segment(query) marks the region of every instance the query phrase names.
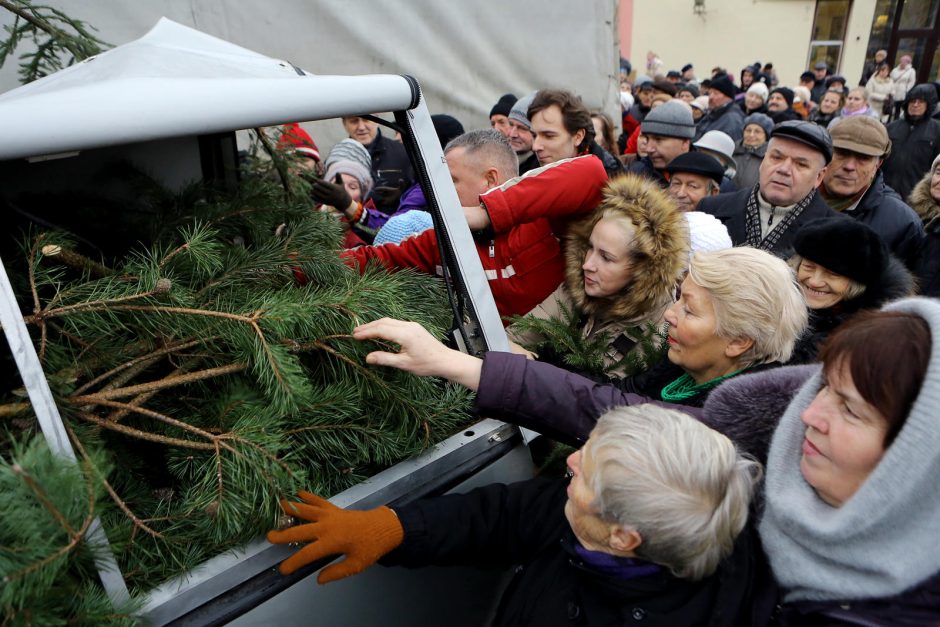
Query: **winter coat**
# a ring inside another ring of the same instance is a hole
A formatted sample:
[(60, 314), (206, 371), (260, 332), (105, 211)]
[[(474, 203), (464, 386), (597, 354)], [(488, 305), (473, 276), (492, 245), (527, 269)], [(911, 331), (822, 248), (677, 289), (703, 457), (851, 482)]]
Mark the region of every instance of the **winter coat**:
[(865, 116), (875, 118), (880, 120), (881, 114), (881, 109), (875, 110), (866, 103), (863, 107), (853, 112), (844, 107), (839, 111), (839, 115), (831, 121), (828, 127), (830, 130), (842, 119), (855, 116)]
[(925, 296), (940, 297), (940, 216), (930, 221), (925, 228), (926, 236), (912, 263), (912, 269), (917, 277), (919, 286), (919, 293)]
[[(698, 211), (712, 214), (725, 225), (732, 241), (735, 246), (746, 245), (746, 208), (749, 196), (754, 188), (746, 188), (734, 193), (703, 198), (699, 203)], [(768, 251), (775, 255), (785, 258), (791, 257), (793, 238), (797, 230), (804, 224), (816, 218), (827, 217), (840, 214), (831, 209), (817, 193), (809, 204), (780, 238), (772, 250)]]
[[(491, 220), (492, 236), (476, 236), (475, 243), (499, 313), (502, 317), (527, 313), (556, 289), (563, 279), (563, 260), (558, 237), (562, 235), (570, 218), (590, 212), (601, 201), (601, 190), (607, 178), (601, 162), (591, 155), (557, 162), (508, 181), (479, 197)], [(365, 246), (345, 251), (342, 255), (345, 261), (363, 271), (370, 260), (377, 259), (388, 269), (412, 267), (427, 273), (442, 273), (436, 232), (428, 230), (399, 244), (388, 244), (381, 246)]]
[(932, 171), (928, 171), (920, 181), (916, 185), (908, 198), (908, 203), (920, 218), (924, 226), (940, 214), (940, 201), (936, 200), (932, 197), (930, 187), (931, 187)]
[(744, 119), (745, 115), (741, 108), (733, 101), (714, 109), (710, 110), (698, 123), (694, 141), (698, 141), (707, 131), (714, 130), (723, 131), (735, 141), (743, 139)]
[(885, 101), (890, 95), (893, 99), (895, 87), (894, 82), (890, 77), (881, 80), (878, 76), (872, 76), (866, 84), (866, 89), (868, 93), (868, 104), (873, 110), (881, 115), (881, 119), (887, 119), (883, 111)]
[(906, 99), (911, 89), (915, 86), (916, 80), (916, 72), (912, 66), (902, 70), (899, 65), (891, 70), (889, 75), (894, 84), (894, 98), (895, 102), (901, 102)]
[[(713, 422), (702, 408), (711, 396), (739, 374), (695, 398), (684, 400), (681, 404), (664, 402), (660, 398), (631, 391), (640, 387), (660, 389), (683, 374), (683, 370), (666, 359), (646, 373), (625, 379), (617, 385), (602, 383), (542, 362), (528, 360), (524, 356), (501, 352), (487, 352), (483, 360), (480, 382), (474, 408), (477, 413), (534, 430), (560, 442), (576, 446), (583, 446), (600, 416), (613, 407), (651, 403), (658, 406), (682, 411), (723, 433), (736, 442), (743, 451), (753, 454), (766, 449), (765, 441), (749, 439), (752, 428), (746, 424)], [(746, 372), (753, 373), (780, 367), (777, 362), (750, 367)]]
[(601, 160), (608, 177), (612, 178), (621, 174), (624, 172), (623, 164), (613, 155), (602, 148), (596, 141), (592, 141), (588, 149), (584, 154), (590, 154)]
[(669, 181), (661, 170), (656, 169), (648, 155), (636, 160), (627, 167), (627, 172), (647, 179), (653, 182), (660, 188), (665, 189), (669, 187)]
[(826, 128), (830, 126), (833, 121), (839, 117), (839, 110), (828, 114), (823, 113), (818, 106), (810, 115), (808, 120)]
[[(574, 309), (582, 318), (582, 333), (587, 339), (606, 334), (611, 338), (605, 358), (605, 366), (613, 366), (630, 354), (642, 353), (642, 339), (648, 334), (650, 325), (662, 327), (664, 310), (673, 302), (676, 286), (688, 265), (689, 238), (687, 222), (670, 198), (653, 183), (636, 175), (625, 175), (609, 181), (605, 188), (602, 202), (590, 217), (571, 225), (564, 240), (565, 262), (565, 283), (529, 314), (544, 319), (561, 317), (561, 306)], [(604, 215), (612, 212), (633, 224), (632, 247), (633, 259), (630, 282), (617, 294), (604, 298), (591, 297), (585, 293), (582, 265), (590, 245), (590, 237), (594, 227)], [(536, 334), (517, 335), (510, 326), (509, 332), (515, 341), (533, 345), (541, 339)], [(612, 373), (623, 375), (625, 367), (620, 367)]]
[[(811, 601), (782, 603), (782, 595), (765, 561), (760, 560), (764, 572), (758, 572), (755, 577), (756, 596), (752, 605), (752, 615), (746, 624), (758, 627), (815, 627), (845, 625), (864, 625), (874, 627), (885, 627), (903, 625), (936, 625), (940, 610), (940, 575), (932, 577), (911, 589), (894, 597), (846, 601)], [(817, 368), (807, 366), (794, 366), (747, 376), (734, 377), (714, 390), (704, 408), (705, 421), (740, 445), (738, 433), (746, 438), (745, 448), (761, 461), (766, 460), (766, 448), (762, 456), (752, 451), (762, 439), (768, 446), (776, 425), (792, 399)]]
[(926, 114), (914, 120), (902, 118), (887, 125), (888, 134), (892, 144), (892, 149), (882, 168), (887, 183), (903, 197), (907, 197), (929, 168), (933, 161), (940, 152), (940, 121), (931, 118), (930, 114), (937, 105), (937, 93), (932, 84), (922, 84), (914, 87), (909, 94), (909, 98), (916, 97), (925, 99), (928, 105)]
[(878, 282), (865, 286), (865, 291), (856, 298), (843, 301), (830, 308), (810, 310), (809, 326), (797, 343), (789, 364), (807, 364), (815, 362), (819, 348), (823, 342), (833, 330), (859, 311), (878, 309), (889, 301), (913, 295), (915, 286), (914, 277), (901, 261), (892, 255), (886, 268)]
[(878, 172), (869, 188), (853, 209), (843, 211), (844, 215), (851, 217), (869, 226), (878, 234), (888, 247), (890, 251), (907, 265), (920, 246), (924, 233), (921, 221), (913, 209), (904, 202), (899, 194), (885, 183), (882, 173)]
[[(382, 136), (382, 129), (378, 129), (375, 137), (371, 143), (366, 147), (372, 159), (372, 175), (375, 187), (397, 187), (404, 190), (411, 186), (415, 181), (414, 172), (406, 151), (402, 143)], [(385, 209), (390, 213), (398, 207), (380, 207), (378, 209)]]
[[(472, 565), (488, 568), (515, 568), (497, 609), (494, 625), (614, 625), (637, 624), (670, 627), (686, 626), (731, 627), (740, 623), (748, 610), (752, 575), (758, 568), (753, 544), (757, 540), (750, 530), (738, 537), (733, 553), (720, 564), (716, 574), (697, 582), (677, 579), (664, 569), (625, 578), (595, 570), (574, 550), (578, 543), (565, 516), (567, 480), (540, 478), (508, 485), (494, 484), (467, 492), (417, 501), (394, 509), (404, 529), (404, 542), (380, 562), (384, 565), (422, 566)], [(650, 564), (637, 559), (622, 562), (639, 568)]]
[(537, 156), (533, 151), (526, 159), (520, 161), (519, 168), (519, 174), (523, 175), (532, 170), (539, 168), (540, 166)]
[(743, 145), (742, 141), (736, 141), (733, 156), (737, 166), (736, 173), (733, 180), (738, 189), (751, 188), (759, 182), (759, 168), (766, 152), (767, 142), (757, 147), (752, 147)]
[(801, 120), (802, 118), (800, 114), (791, 107), (789, 107), (782, 111), (772, 112), (768, 111), (768, 113), (775, 125), (785, 121), (796, 120)]

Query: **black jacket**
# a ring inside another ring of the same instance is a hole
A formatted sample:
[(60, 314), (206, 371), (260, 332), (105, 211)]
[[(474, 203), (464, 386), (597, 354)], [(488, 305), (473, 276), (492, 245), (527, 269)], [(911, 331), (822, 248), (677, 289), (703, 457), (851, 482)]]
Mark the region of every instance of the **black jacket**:
[(624, 168), (622, 162), (610, 153), (604, 150), (596, 141), (592, 141), (587, 154), (593, 155), (602, 161), (604, 168), (607, 173), (609, 179), (624, 173)]
[[(736, 192), (703, 198), (700, 202), (697, 210), (706, 213), (713, 215), (721, 221), (726, 227), (733, 244), (737, 246), (746, 245), (746, 223), (745, 214), (748, 198), (753, 188), (747, 188)], [(841, 215), (829, 207), (817, 193), (810, 203), (785, 233), (781, 236), (776, 245), (770, 252), (780, 257), (787, 258), (792, 255), (792, 240), (799, 227), (813, 219)]]
[(913, 259), (924, 238), (924, 231), (920, 218), (895, 190), (886, 185), (882, 173), (878, 171), (871, 185), (854, 210), (843, 213), (867, 225), (876, 231), (894, 255), (910, 267)]
[(520, 161), (519, 168), (519, 173), (520, 175), (524, 174), (529, 171), (533, 170), (541, 166), (537, 157), (533, 151), (524, 161)]
[(637, 624), (668, 627), (736, 625), (747, 606), (754, 563), (753, 534), (743, 532), (732, 555), (724, 561), (715, 575), (697, 583), (677, 579), (664, 570), (650, 575), (625, 579), (603, 574), (584, 564), (574, 549), (575, 539), (564, 514), (567, 481), (560, 479), (536, 479), (509, 485), (493, 484), (469, 492), (423, 500), (395, 509), (405, 531), (403, 544), (383, 559), (381, 563), (416, 567), (428, 565), (475, 565), (488, 568), (515, 567), (514, 574), (499, 604), (495, 625), (614, 625)]
[(920, 294), (936, 298), (940, 296), (940, 216), (930, 221), (925, 227), (926, 235), (912, 261), (912, 269), (918, 279)]
[(735, 101), (731, 101), (724, 105), (708, 112), (698, 123), (694, 141), (698, 141), (705, 133), (711, 130), (719, 130), (724, 132), (735, 141), (742, 140), (745, 114)]
[(378, 129), (374, 140), (366, 147), (372, 159), (372, 174), (375, 187), (398, 187), (404, 190), (411, 186), (415, 181), (412, 165), (409, 159), (405, 148), (402, 143), (387, 138), (382, 135), (381, 129)]
[(901, 119), (890, 123), (887, 127), (889, 137), (892, 143), (891, 153), (885, 162), (882, 169), (886, 182), (904, 198), (908, 197), (914, 187), (930, 168), (932, 162), (940, 152), (940, 121), (929, 117), (937, 104), (937, 92), (931, 84), (915, 85), (908, 94), (908, 101), (913, 97), (926, 99), (928, 105), (926, 114), (915, 120)]
[(649, 157), (645, 156), (635, 161), (628, 166), (627, 172), (639, 175), (649, 179), (653, 181), (662, 188), (665, 189), (669, 186), (669, 183), (661, 171), (656, 169), (653, 165)]

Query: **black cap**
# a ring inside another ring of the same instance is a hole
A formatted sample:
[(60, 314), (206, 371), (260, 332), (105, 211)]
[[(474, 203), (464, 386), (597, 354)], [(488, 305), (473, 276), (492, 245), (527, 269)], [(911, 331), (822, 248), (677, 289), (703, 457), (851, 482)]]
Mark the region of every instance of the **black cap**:
[(794, 100), (795, 96), (795, 92), (791, 89), (787, 87), (778, 87), (771, 90), (769, 94), (779, 93), (786, 101), (789, 107), (792, 107)]
[(450, 141), (464, 133), (464, 128), (460, 122), (452, 116), (444, 114), (433, 114), (431, 119), (442, 148), (446, 146)]
[(681, 68), (681, 72), (683, 73), (691, 69), (693, 69), (693, 64), (689, 63), (687, 63)]
[(809, 146), (822, 154), (827, 164), (832, 160), (832, 141), (829, 133), (825, 128), (812, 122), (797, 120), (789, 120), (776, 125), (772, 131), (770, 137), (784, 138), (802, 143)]
[(681, 74), (679, 71), (675, 70), (669, 70), (667, 73), (667, 78), (681, 78)]
[(513, 94), (509, 93), (503, 95), (493, 107), (490, 112), (489, 117), (499, 114), (500, 115), (508, 116), (513, 106), (516, 102), (518, 98)]
[(701, 175), (711, 178), (715, 183), (721, 185), (723, 178), (725, 169), (719, 161), (710, 155), (700, 152), (690, 152), (681, 154), (676, 157), (666, 166), (665, 170), (670, 174), (681, 173), (689, 173)]
[(710, 89), (715, 89), (730, 98), (734, 98), (737, 92), (736, 87), (726, 75), (724, 75), (712, 80), (709, 86)]
[(877, 233), (868, 226), (857, 220), (838, 215), (816, 219), (808, 222), (798, 229), (793, 242), (796, 253), (808, 260), (823, 266), (828, 270), (852, 279), (866, 286), (877, 284), (889, 261), (889, 253), (883, 241)]
[(816, 82), (816, 78), (814, 73), (810, 71), (804, 71), (800, 76), (800, 81), (804, 82), (811, 81)]

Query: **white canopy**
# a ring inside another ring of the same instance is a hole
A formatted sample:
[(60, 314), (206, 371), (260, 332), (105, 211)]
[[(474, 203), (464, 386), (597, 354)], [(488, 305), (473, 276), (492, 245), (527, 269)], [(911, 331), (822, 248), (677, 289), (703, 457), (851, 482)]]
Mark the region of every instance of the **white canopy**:
[(162, 18), (146, 36), (115, 48), (62, 71), (0, 95), (0, 159), (33, 157), (98, 147), (336, 117), (344, 114), (402, 110), (414, 107), (419, 99), (412, 81), (397, 75), (339, 76), (314, 76), (284, 61), (273, 59)]

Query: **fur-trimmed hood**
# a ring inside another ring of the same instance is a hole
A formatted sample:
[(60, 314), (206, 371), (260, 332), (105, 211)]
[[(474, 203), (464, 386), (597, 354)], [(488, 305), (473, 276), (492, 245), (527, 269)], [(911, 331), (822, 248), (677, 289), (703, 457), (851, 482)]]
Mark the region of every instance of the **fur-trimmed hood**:
[[(602, 201), (591, 215), (571, 227), (566, 237), (566, 285), (579, 310), (590, 315), (606, 318), (639, 319), (659, 311), (672, 302), (676, 284), (687, 267), (689, 255), (689, 238), (687, 221), (667, 194), (649, 179), (631, 174), (626, 174), (610, 180), (604, 188)], [(627, 218), (635, 227), (633, 239), (634, 255), (632, 280), (621, 292), (609, 298), (595, 298), (585, 295), (582, 268), (591, 233), (596, 223), (608, 212)]]
[(932, 169), (919, 181), (912, 191), (908, 199), (908, 203), (920, 217), (924, 225), (940, 214), (940, 203), (933, 199), (930, 192), (930, 187), (932, 176)]

